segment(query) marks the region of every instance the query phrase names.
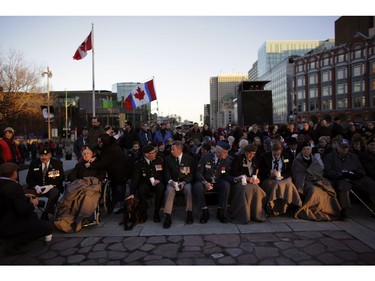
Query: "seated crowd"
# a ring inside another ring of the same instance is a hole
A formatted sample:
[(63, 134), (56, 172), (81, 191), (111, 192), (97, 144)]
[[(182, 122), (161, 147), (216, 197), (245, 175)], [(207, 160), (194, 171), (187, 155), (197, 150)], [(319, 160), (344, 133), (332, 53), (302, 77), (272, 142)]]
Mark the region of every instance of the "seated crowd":
[[(197, 209), (199, 213), (199, 222), (204, 225), (210, 218), (206, 195), (216, 196), (216, 218), (222, 223), (230, 222), (244, 224), (251, 222), (265, 222), (267, 216), (277, 216), (290, 212), (296, 218), (318, 221), (348, 220), (347, 210), (351, 207), (350, 194), (352, 189), (360, 190), (367, 197), (363, 198), (373, 207), (375, 203), (375, 135), (370, 131), (354, 133), (335, 129), (340, 132), (335, 135), (324, 119), (315, 129), (306, 122), (298, 130), (294, 124), (288, 124), (281, 129), (276, 125), (252, 125), (248, 131), (233, 126), (229, 132), (220, 128), (216, 134), (206, 124), (201, 131), (197, 123), (185, 133), (178, 126), (173, 133), (168, 124), (161, 124), (160, 129), (149, 130), (146, 122), (137, 134), (129, 121), (122, 136), (114, 135), (110, 129), (96, 132), (96, 142), (82, 146), (77, 164), (66, 178), (72, 182), (88, 177), (94, 177), (102, 181), (106, 177), (110, 180), (115, 213), (121, 213), (126, 200), (136, 197), (139, 201), (141, 223), (148, 219), (148, 203), (151, 192), (155, 194), (153, 221), (157, 223), (161, 222), (160, 209), (164, 214), (163, 228), (170, 228), (172, 224), (172, 214), (176, 194), (181, 193), (185, 200), (186, 224), (192, 224), (194, 220), (193, 209)], [(64, 192), (65, 175), (61, 161), (52, 158), (50, 149), (46, 147), (39, 152), (39, 158), (31, 162), (27, 176), (27, 187), (24, 192), (33, 198), (48, 197), (48, 202), (40, 219), (49, 220), (53, 218), (59, 198)], [(14, 168), (3, 167), (2, 179), (12, 176)], [(50, 233), (46, 228), (42, 233)], [(336, 126), (340, 125), (335, 118)], [(29, 200), (31, 205), (37, 204)]]

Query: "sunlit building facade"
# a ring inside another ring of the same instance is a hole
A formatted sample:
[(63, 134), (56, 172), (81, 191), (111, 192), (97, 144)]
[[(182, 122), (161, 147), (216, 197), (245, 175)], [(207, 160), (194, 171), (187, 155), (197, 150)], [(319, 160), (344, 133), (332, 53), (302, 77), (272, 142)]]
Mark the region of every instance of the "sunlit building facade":
[(236, 96), (237, 87), (240, 82), (248, 79), (248, 73), (242, 74), (233, 74), (221, 75), (214, 77), (210, 77), (210, 115), (211, 127), (216, 130), (219, 128), (224, 128), (232, 125), (234, 121), (234, 107), (233, 100)]

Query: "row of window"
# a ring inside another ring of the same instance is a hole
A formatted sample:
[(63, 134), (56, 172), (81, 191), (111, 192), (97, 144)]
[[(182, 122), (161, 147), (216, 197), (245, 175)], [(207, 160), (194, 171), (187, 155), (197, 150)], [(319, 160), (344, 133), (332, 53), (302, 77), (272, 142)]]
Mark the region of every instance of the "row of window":
[[(357, 77), (364, 76), (365, 74), (365, 64), (363, 63), (359, 63), (361, 64), (356, 64), (352, 66), (352, 70), (351, 77)], [(347, 79), (348, 77), (348, 68), (346, 67), (341, 67), (336, 69), (336, 80)], [(327, 82), (331, 82), (332, 80), (332, 70), (321, 71), (321, 81), (322, 83)], [(308, 75), (308, 81), (309, 85), (318, 84), (318, 73), (312, 73)], [(305, 75), (298, 75), (296, 81), (296, 87), (305, 86)], [(375, 62), (371, 62), (370, 67), (370, 74), (375, 74)]]
[[(321, 109), (319, 109), (318, 102), (317, 98), (309, 101), (309, 106), (308, 111), (312, 112), (313, 111), (328, 111), (333, 109), (332, 104), (332, 100), (330, 99), (326, 99), (322, 100), (321, 105)], [(360, 108), (365, 107), (365, 97), (361, 96), (357, 96), (352, 98), (352, 108)], [(336, 103), (336, 109), (339, 110), (343, 110), (348, 108), (348, 99), (345, 97), (340, 97), (342, 98), (337, 98)], [(297, 108), (298, 112), (303, 112), (307, 111), (306, 108), (305, 103), (299, 102), (301, 103), (297, 103)], [(375, 101), (375, 97), (372, 98), (373, 102)]]
[[(347, 53), (342, 53), (332, 57), (328, 56), (319, 60), (310, 61), (310, 62), (306, 64), (303, 62), (296, 67), (297, 73), (300, 72), (304, 72), (305, 70), (305, 64), (308, 70), (311, 70), (316, 69), (320, 66), (320, 67), (331, 66), (333, 61), (336, 65), (337, 64), (350, 61), (349, 60), (349, 54)], [(375, 47), (373, 46), (367, 49), (363, 49), (362, 46), (359, 45), (356, 50), (350, 52), (351, 58), (352, 60), (357, 59), (361, 59), (366, 58), (367, 54), (366, 55), (366, 50), (368, 50), (368, 56), (374, 55), (375, 53)]]

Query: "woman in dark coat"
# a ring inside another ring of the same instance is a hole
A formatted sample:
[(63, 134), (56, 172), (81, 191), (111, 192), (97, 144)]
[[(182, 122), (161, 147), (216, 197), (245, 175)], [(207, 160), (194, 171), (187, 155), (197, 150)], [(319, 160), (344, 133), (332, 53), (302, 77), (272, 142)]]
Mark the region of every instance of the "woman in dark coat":
[[(244, 149), (244, 153), (236, 156), (233, 161), (231, 172), (236, 179), (237, 183), (233, 185), (231, 191), (233, 195), (230, 206), (231, 220), (236, 223), (246, 224), (251, 221), (264, 222), (266, 221), (266, 217), (264, 209), (264, 202), (266, 194), (259, 185), (260, 181), (257, 177), (258, 169), (258, 164), (255, 158), (257, 147), (254, 145), (247, 145)], [(242, 181), (242, 177), (246, 177), (243, 183)]]

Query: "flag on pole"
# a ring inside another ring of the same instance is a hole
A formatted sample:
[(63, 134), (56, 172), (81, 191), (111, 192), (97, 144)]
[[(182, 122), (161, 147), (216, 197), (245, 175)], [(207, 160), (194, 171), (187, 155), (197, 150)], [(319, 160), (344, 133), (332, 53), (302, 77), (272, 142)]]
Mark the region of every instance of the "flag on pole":
[(80, 60), (84, 58), (87, 54), (87, 50), (88, 51), (92, 49), (92, 37), (91, 39), (92, 32), (90, 32), (90, 33), (83, 43), (79, 46), (75, 53), (73, 57), (74, 60)]
[(133, 89), (126, 99), (125, 98), (124, 105), (125, 109), (130, 110), (134, 109), (135, 108), (152, 102), (153, 101), (157, 99), (154, 87), (153, 79), (147, 82), (138, 84), (135, 89)]

